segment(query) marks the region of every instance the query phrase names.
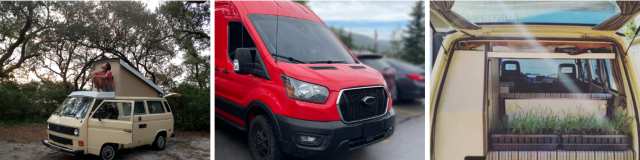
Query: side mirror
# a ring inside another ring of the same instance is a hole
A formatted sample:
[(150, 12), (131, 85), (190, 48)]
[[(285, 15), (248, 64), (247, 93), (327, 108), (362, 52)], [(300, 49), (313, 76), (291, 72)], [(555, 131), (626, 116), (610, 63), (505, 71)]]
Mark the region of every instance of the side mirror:
[(249, 49), (247, 48), (237, 48), (235, 52), (235, 58), (237, 58), (233, 60), (234, 70), (236, 73), (245, 75), (248, 74), (252, 73), (255, 68), (255, 63), (253, 63), (253, 59)]

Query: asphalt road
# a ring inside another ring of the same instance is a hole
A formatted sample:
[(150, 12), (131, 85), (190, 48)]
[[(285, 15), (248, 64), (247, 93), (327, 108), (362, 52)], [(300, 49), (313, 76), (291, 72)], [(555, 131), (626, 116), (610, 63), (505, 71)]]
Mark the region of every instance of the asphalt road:
[[(353, 151), (348, 153), (330, 158), (337, 160), (387, 160), (391, 159), (398, 160), (421, 160), (425, 159), (425, 122), (426, 118), (425, 105), (424, 99), (410, 102), (394, 102), (393, 107), (396, 113), (396, 130), (391, 137), (381, 142), (362, 148)], [(247, 139), (247, 134), (220, 120), (215, 120), (215, 159), (236, 160), (252, 160), (249, 149)], [(289, 159), (297, 159), (299, 158), (286, 157)]]

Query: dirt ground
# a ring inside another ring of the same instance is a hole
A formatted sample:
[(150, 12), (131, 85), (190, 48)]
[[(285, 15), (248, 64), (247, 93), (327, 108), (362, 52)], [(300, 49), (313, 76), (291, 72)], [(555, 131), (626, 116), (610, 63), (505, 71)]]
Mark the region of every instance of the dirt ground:
[[(11, 127), (4, 127), (0, 126), (0, 145), (3, 149), (0, 149), (0, 155), (1, 159), (55, 160), (80, 159), (100, 159), (100, 156), (90, 155), (86, 155), (82, 157), (77, 157), (54, 151), (44, 146), (41, 141), (46, 138), (45, 124), (30, 124), (25, 126)], [(151, 146), (143, 146), (131, 149), (127, 149), (123, 150), (117, 159), (126, 160), (145, 160), (168, 159), (210, 159), (211, 154), (210, 147), (210, 133), (188, 132), (183, 132), (177, 131), (175, 137), (167, 139), (167, 145), (165, 149), (161, 151), (152, 150)]]

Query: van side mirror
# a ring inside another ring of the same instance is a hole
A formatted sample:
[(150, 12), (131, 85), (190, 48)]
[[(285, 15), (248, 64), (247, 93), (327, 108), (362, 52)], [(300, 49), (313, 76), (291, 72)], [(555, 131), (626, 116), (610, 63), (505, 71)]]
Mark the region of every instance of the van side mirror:
[(253, 59), (249, 49), (247, 48), (237, 48), (235, 52), (235, 58), (237, 58), (233, 60), (234, 70), (237, 74), (241, 74), (245, 75), (247, 74), (251, 74), (255, 68), (255, 63), (253, 63)]

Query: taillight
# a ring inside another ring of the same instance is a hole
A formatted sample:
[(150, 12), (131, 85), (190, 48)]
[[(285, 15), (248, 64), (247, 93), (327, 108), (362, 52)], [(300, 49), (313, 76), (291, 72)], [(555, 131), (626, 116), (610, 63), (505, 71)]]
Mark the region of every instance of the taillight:
[(412, 74), (407, 74), (407, 77), (416, 81), (420, 81), (424, 82), (425, 81), (425, 77), (424, 75)]

